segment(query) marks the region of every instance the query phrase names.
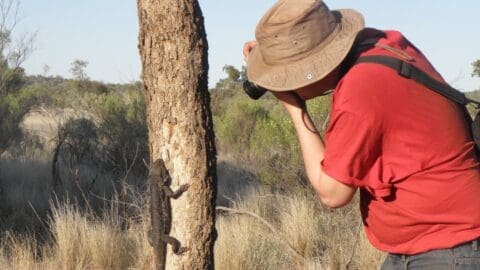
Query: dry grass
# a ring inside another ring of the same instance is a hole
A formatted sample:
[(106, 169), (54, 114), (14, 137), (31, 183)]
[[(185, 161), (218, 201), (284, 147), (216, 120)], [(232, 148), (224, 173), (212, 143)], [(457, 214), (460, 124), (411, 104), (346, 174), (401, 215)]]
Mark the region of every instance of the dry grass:
[[(220, 212), (217, 218), (218, 237), (215, 248), (216, 269), (236, 270), (251, 269), (344, 269), (349, 263), (349, 269), (376, 269), (384, 255), (374, 250), (366, 240), (358, 225), (360, 219), (356, 203), (344, 209), (332, 211), (321, 206), (313, 194), (307, 190), (290, 194), (283, 194), (256, 187), (248, 188), (242, 187), (242, 195), (231, 195), (235, 192), (229, 189), (228, 181), (222, 177), (220, 185), (223, 194), (228, 194), (223, 202), (229, 203), (232, 208), (253, 213), (268, 221), (278, 231), (274, 233), (257, 219), (250, 216)], [(3, 232), (0, 248), (0, 269), (151, 269), (152, 253), (146, 237), (149, 226), (149, 218), (145, 195), (131, 191), (131, 213), (128, 230), (120, 230), (119, 202), (109, 201), (103, 212), (94, 213), (66, 200), (59, 200), (50, 210), (48, 220), (41, 223), (49, 232), (40, 237), (26, 233)], [(2, 208), (25, 209), (16, 213), (9, 213), (17, 218), (8, 221), (12, 224), (32, 222), (39, 219), (30, 211), (33, 207), (48, 208), (48, 195), (44, 189), (44, 180), (48, 175), (48, 170), (42, 166), (22, 162), (31, 169), (29, 177), (27, 170), (19, 170), (20, 163), (4, 163), (0, 167), (0, 176), (4, 193), (2, 197)], [(292, 247), (299, 256), (292, 252), (288, 245)], [(9, 178), (16, 181), (4, 181)], [(239, 182), (235, 184), (236, 190)]]
[[(47, 187), (50, 176), (50, 167), (47, 162), (29, 161), (1, 160), (0, 165), (0, 184), (2, 191), (0, 198), (0, 227), (3, 232), (0, 237), (0, 269), (140, 269), (144, 269), (150, 259), (150, 249), (145, 235), (149, 218), (146, 214), (146, 198), (138, 193), (134, 187), (129, 188), (128, 210), (130, 215), (127, 223), (131, 225), (126, 231), (121, 229), (122, 218), (119, 214), (122, 203), (118, 201), (118, 196), (112, 199), (113, 189), (111, 176), (104, 175), (97, 180), (95, 187), (91, 191), (95, 196), (83, 193), (90, 182), (74, 183), (68, 179), (68, 175), (64, 175), (65, 183), (61, 194), (56, 194), (53, 203)], [(81, 171), (82, 179), (88, 179), (89, 169)], [(92, 210), (84, 203), (84, 198), (88, 200)]]
[(74, 269), (143, 269), (149, 264), (150, 256), (150, 249), (145, 245), (144, 228), (141, 223), (134, 225), (126, 231), (120, 231), (117, 217), (107, 216), (100, 218), (89, 218), (89, 214), (84, 214), (73, 206), (65, 205), (54, 209), (50, 226), (53, 239), (48, 243), (38, 246), (33, 236), (15, 236), (9, 233), (5, 235), (0, 251), (0, 269), (63, 269), (67, 270)]
[(125, 233), (119, 230), (120, 227), (117, 218), (108, 215), (101, 220), (89, 219), (74, 207), (66, 205), (54, 209), (51, 224), (52, 234), (54, 239), (54, 243), (52, 251), (53, 257), (58, 264), (58, 269), (126, 269), (131, 266), (136, 256), (136, 238), (131, 236), (128, 231)]
[[(220, 233), (215, 247), (216, 265), (218, 269), (230, 269), (234, 270), (249, 269), (333, 269), (368, 269), (377, 269), (380, 262), (383, 258), (383, 254), (373, 249), (365, 238), (359, 224), (360, 219), (356, 204), (341, 210), (330, 210), (323, 208), (312, 194), (306, 191), (295, 194), (285, 195), (274, 193), (258, 188), (251, 188), (244, 196), (235, 201), (235, 208), (255, 213), (268, 221), (273, 226), (278, 229), (278, 234), (273, 233), (253, 217), (246, 215), (228, 214), (217, 217), (217, 229)], [(285, 242), (289, 243), (303, 258), (299, 258), (289, 250)]]

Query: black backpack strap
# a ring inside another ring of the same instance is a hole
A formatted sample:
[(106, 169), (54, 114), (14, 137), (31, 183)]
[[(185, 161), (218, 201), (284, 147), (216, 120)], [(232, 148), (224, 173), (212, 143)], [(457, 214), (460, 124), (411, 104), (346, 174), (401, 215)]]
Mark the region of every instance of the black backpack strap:
[(478, 101), (467, 98), (465, 94), (458, 90), (433, 78), (423, 71), (419, 69), (412, 64), (390, 56), (374, 55), (370, 56), (365, 56), (358, 58), (355, 64), (364, 63), (374, 63), (386, 66), (397, 71), (398, 74), (406, 78), (412, 79), (417, 82), (423, 85), (429, 89), (455, 102), (461, 106), (471, 134), (476, 146), (475, 148), (477, 156), (480, 160), (480, 111), (473, 121), (471, 118), (466, 106), (469, 102), (475, 104), (478, 110), (480, 107), (480, 102)]
[(406, 78), (412, 79), (430, 89), (462, 105), (465, 105), (472, 102), (478, 105), (479, 102), (472, 100), (468, 99), (465, 94), (454, 88), (448, 85), (438, 81), (430, 76), (426, 73), (413, 65), (407, 62), (393, 57), (381, 55), (370, 55), (361, 57), (357, 60), (355, 64), (364, 63), (374, 63), (383, 65), (396, 70), (398, 74)]

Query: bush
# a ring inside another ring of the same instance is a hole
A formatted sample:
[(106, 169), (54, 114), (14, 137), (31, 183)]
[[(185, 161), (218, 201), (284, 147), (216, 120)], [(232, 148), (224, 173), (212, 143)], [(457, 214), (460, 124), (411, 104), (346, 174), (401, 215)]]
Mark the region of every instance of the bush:
[(23, 135), (22, 131), (19, 125), (23, 118), (36, 103), (36, 99), (35, 92), (30, 88), (25, 88), (2, 96), (0, 92), (0, 129), (2, 132), (0, 138), (0, 155), (8, 146), (8, 145), (15, 141), (19, 141)]
[(146, 124), (145, 105), (142, 92), (136, 91), (130, 91), (123, 96), (118, 93), (111, 92), (106, 94), (95, 95), (90, 93), (84, 96), (91, 109), (89, 112), (93, 115), (91, 119), (81, 118), (73, 118), (60, 127), (59, 142), (64, 138), (62, 149), (63, 157), (67, 156), (69, 164), (82, 163), (93, 164), (101, 170), (112, 173), (118, 177), (124, 177), (128, 171), (138, 175), (145, 175), (146, 169), (142, 160), (148, 161), (148, 129)]
[(111, 94), (107, 95), (103, 95), (98, 104), (99, 115), (101, 120), (98, 128), (98, 132), (101, 143), (100, 148), (102, 168), (119, 174), (126, 173), (131, 166), (133, 172), (137, 174), (143, 174), (147, 171), (142, 160), (148, 161), (148, 130), (146, 122), (146, 110), (142, 92), (130, 92), (123, 101), (118, 95)]
[(97, 129), (93, 121), (85, 118), (72, 118), (62, 126), (59, 131), (59, 135), (64, 141), (62, 149), (63, 154), (62, 156), (67, 159), (69, 164), (82, 163), (90, 163), (94, 162), (95, 152), (98, 140)]
[[(272, 95), (268, 94), (258, 101), (250, 100), (238, 86), (228, 89), (212, 89), (212, 109), (217, 140), (218, 148), (221, 156), (232, 157), (235, 161), (252, 170), (263, 184), (283, 189), (289, 189), (305, 185), (307, 181), (300, 150), (294, 127), (289, 116), (284, 109)], [(321, 97), (308, 102), (308, 107), (310, 114), (318, 129), (322, 132), (329, 110), (329, 97)], [(229, 85), (228, 80), (223, 79), (221, 86)]]
[(224, 112), (219, 118), (214, 118), (215, 129), (218, 137), (221, 138), (220, 147), (226, 148), (228, 147), (240, 154), (246, 150), (250, 149), (252, 141), (253, 133), (258, 121), (269, 118), (269, 113), (258, 103), (245, 99), (233, 100), (229, 105), (229, 109)]

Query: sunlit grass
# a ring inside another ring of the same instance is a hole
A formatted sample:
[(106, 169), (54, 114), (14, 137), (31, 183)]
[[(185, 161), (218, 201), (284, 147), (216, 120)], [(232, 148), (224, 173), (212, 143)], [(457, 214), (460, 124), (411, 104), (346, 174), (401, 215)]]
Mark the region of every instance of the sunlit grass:
[[(381, 253), (373, 249), (363, 235), (363, 231), (359, 225), (360, 219), (356, 200), (352, 205), (340, 210), (332, 210), (323, 208), (311, 190), (298, 188), (294, 193), (283, 193), (256, 186), (242, 188), (241, 194), (235, 195), (235, 190), (229, 190), (228, 179), (221, 179), (222, 192), (219, 196), (227, 195), (224, 201), (234, 209), (253, 214), (257, 216), (219, 211), (217, 221), (218, 238), (215, 247), (215, 259), (216, 269), (234, 270), (253, 269), (344, 269), (348, 264), (350, 269), (376, 269), (383, 257)], [(0, 173), (6, 190), (13, 193), (3, 197), (3, 208), (25, 209), (16, 213), (10, 210), (9, 217), (16, 219), (8, 221), (13, 225), (18, 222), (36, 222), (46, 230), (40, 235), (27, 232), (4, 232), (0, 247), (0, 269), (152, 269), (152, 250), (147, 240), (147, 232), (149, 228), (149, 219), (147, 197), (132, 188), (127, 206), (132, 209), (127, 221), (122, 220), (119, 208), (121, 204), (115, 196), (105, 200), (103, 210), (93, 212), (83, 205), (67, 199), (51, 202), (40, 178), (48, 175), (45, 168), (29, 165), (33, 172), (29, 178), (27, 172), (17, 173), (5, 168)], [(42, 214), (32, 210), (35, 206), (52, 207), (48, 212), (45, 208)], [(17, 180), (19, 186), (5, 180), (7, 176)], [(127, 229), (122, 230), (121, 222), (128, 223)], [(264, 221), (272, 228), (265, 226)], [(94, 208), (99, 207), (98, 201)], [(44, 220), (40, 222), (41, 215)]]

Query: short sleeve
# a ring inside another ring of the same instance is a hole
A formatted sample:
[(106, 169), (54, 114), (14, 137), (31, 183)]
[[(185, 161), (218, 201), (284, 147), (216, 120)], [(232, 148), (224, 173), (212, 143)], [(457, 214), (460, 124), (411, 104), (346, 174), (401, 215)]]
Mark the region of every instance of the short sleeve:
[(376, 196), (384, 197), (390, 195), (390, 184), (382, 181), (382, 143), (383, 133), (381, 113), (375, 105), (366, 103), (362, 103), (361, 99), (347, 99), (342, 98), (331, 103), (338, 105), (332, 107), (330, 123), (326, 133), (325, 140), (326, 145), (324, 159), (322, 162), (323, 171), (331, 177), (347, 185), (366, 188), (371, 193)]

